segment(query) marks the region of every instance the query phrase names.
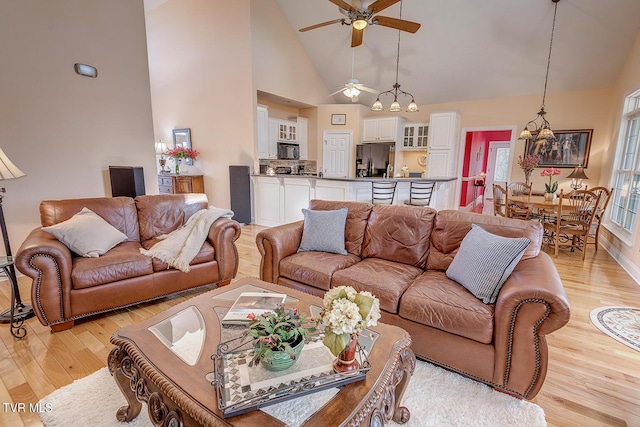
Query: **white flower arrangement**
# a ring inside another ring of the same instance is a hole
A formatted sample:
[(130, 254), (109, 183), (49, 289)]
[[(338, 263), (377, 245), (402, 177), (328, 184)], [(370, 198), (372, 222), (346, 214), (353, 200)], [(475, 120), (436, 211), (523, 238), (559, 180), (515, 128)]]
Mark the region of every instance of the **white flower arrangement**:
[(352, 335), (356, 335), (368, 326), (375, 326), (381, 315), (379, 300), (369, 292), (365, 291), (358, 292), (351, 286), (342, 286), (328, 290), (323, 299), (323, 308), (317, 321), (322, 321), (325, 326), (325, 334), (324, 343), (334, 355), (338, 356), (351, 340)]

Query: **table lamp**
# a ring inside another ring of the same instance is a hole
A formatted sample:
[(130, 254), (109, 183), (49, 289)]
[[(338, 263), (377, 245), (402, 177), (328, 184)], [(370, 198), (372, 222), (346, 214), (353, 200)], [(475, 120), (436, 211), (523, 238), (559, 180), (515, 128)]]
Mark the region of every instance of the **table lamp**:
[(582, 166), (578, 166), (566, 177), (572, 179), (570, 186), (573, 190), (577, 190), (582, 188), (582, 179), (590, 179), (586, 175)]
[(160, 140), (159, 142), (155, 143), (155, 151), (157, 155), (160, 155), (159, 163), (161, 168), (161, 173), (168, 173), (169, 171), (167, 170), (165, 171), (166, 160), (163, 155), (167, 152), (167, 147), (165, 143)]
[[(25, 320), (35, 315), (32, 307), (28, 304), (23, 303), (20, 296), (17, 278), (14, 265), (9, 265), (9, 272), (13, 284), (15, 297), (14, 320)], [(14, 165), (0, 147), (0, 181), (18, 178), (26, 175), (21, 170)], [(3, 195), (0, 194), (0, 227), (3, 236), (6, 255), (8, 257), (12, 256), (2, 205)], [(0, 323), (10, 323), (11, 319), (11, 307), (0, 314)], [(5, 193), (7, 191), (2, 186), (0, 193)]]

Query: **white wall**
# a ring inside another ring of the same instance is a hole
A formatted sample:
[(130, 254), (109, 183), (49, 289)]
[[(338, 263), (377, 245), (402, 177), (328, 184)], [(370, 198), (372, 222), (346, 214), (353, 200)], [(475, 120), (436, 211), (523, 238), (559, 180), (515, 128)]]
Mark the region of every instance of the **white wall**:
[[(108, 165), (144, 166), (147, 193), (157, 192), (146, 46), (143, 5), (142, 0), (55, 0), (36, 0), (20, 1), (2, 0), (0, 17), (0, 55), (2, 62), (0, 69), (0, 145), (12, 160), (27, 176), (1, 183), (7, 190), (3, 205), (14, 254), (30, 230), (40, 225), (38, 204), (45, 199), (111, 196), (108, 172)], [(98, 77), (94, 79), (76, 75), (73, 66), (77, 62), (90, 64), (98, 68)]]

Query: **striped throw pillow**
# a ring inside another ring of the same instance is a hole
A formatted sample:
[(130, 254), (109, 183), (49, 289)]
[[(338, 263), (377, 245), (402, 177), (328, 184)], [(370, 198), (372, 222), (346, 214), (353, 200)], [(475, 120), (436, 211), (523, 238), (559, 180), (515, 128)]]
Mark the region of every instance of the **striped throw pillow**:
[(486, 304), (494, 304), (501, 288), (523, 255), (531, 240), (525, 237), (511, 238), (496, 235), (488, 232), (476, 224), (472, 224), (472, 228), (462, 241), (458, 251), (446, 272), (447, 277), (459, 283)]

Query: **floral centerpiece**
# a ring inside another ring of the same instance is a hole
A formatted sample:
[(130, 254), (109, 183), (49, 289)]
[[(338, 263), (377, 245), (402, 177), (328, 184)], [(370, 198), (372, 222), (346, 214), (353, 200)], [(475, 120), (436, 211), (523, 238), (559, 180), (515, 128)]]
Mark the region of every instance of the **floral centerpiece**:
[(186, 148), (180, 145), (172, 149), (167, 150), (166, 154), (170, 157), (174, 159), (176, 167), (176, 173), (179, 173), (179, 165), (181, 160), (186, 159), (196, 160), (199, 154), (198, 151), (190, 148)]
[(317, 321), (322, 321), (325, 327), (324, 345), (338, 358), (334, 363), (334, 369), (338, 372), (345, 372), (357, 370), (358, 366), (355, 356), (355, 352), (359, 333), (367, 327), (376, 325), (380, 315), (380, 309), (379, 300), (369, 292), (365, 291), (358, 292), (351, 286), (341, 286), (328, 290), (323, 299), (323, 308)]
[(528, 154), (524, 156), (524, 157), (520, 155), (517, 162), (525, 174), (525, 180), (528, 185), (530, 181), (530, 175), (537, 167), (540, 161), (540, 157)]
[(315, 327), (305, 327), (306, 317), (299, 313), (297, 309), (286, 309), (282, 306), (278, 306), (274, 311), (261, 314), (257, 316), (252, 312), (247, 316), (251, 321), (245, 334), (253, 337), (255, 352), (250, 365), (262, 363), (267, 370), (281, 370), (286, 369), (292, 365), (300, 354), (304, 345), (305, 340), (311, 332), (315, 332)]
[(545, 183), (545, 199), (551, 199), (555, 198), (555, 194), (557, 190), (558, 186), (558, 181), (553, 182), (553, 176), (560, 175), (561, 171), (556, 168), (547, 168), (542, 171), (540, 175), (544, 177), (545, 176), (549, 176), (549, 184)]

